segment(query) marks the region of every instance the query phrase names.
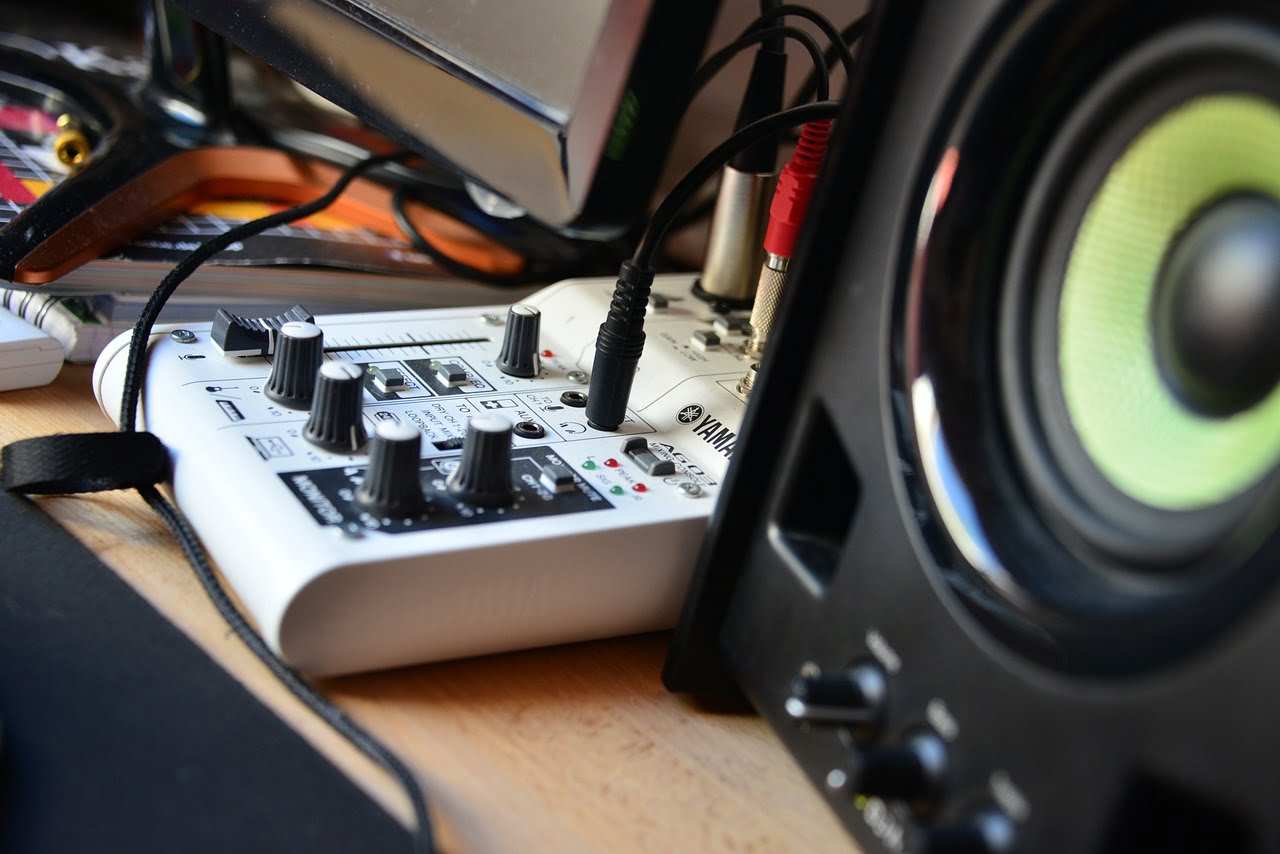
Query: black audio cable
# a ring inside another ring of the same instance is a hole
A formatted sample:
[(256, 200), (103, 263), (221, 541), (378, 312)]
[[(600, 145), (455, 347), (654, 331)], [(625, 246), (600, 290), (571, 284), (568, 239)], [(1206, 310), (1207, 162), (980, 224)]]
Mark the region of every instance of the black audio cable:
[[(139, 487), (139, 494), (173, 533), (202, 586), (223, 619), (253, 653), (297, 699), (355, 747), (395, 777), (410, 800), (416, 823), (412, 838), (415, 852), (426, 854), (435, 850), (432, 828), (423, 793), (411, 769), (400, 758), (273, 653), (262, 638), (238, 610), (215, 573), (198, 538), (181, 512), (152, 486)], [(136, 413), (146, 369), (145, 358), (152, 328), (169, 297), (200, 265), (235, 242), (322, 211), (334, 202), (355, 178), (376, 166), (402, 160), (412, 155), (408, 151), (370, 156), (345, 170), (329, 191), (316, 199), (258, 219), (248, 221), (206, 240), (179, 262), (163, 279), (142, 311), (132, 333), (120, 415), (121, 431), (136, 430)]]
[(699, 67), (692, 80), (690, 97), (697, 94), (712, 78), (740, 53), (753, 45), (764, 44), (775, 38), (786, 38), (794, 40), (801, 44), (809, 54), (819, 81), (817, 92), (819, 101), (828, 100), (829, 92), (827, 83), (828, 71), (821, 47), (810, 34), (798, 28), (786, 26), (750, 29), (738, 39), (713, 54)]
[[(824, 52), (824, 58), (829, 66), (847, 56), (851, 59), (855, 59), (851, 47), (860, 41), (867, 31), (869, 24), (869, 15), (863, 15), (853, 21), (840, 31), (838, 43), (832, 42)], [(799, 105), (814, 98), (818, 84), (816, 71), (810, 71), (797, 89), (790, 105)], [(845, 65), (846, 71), (849, 66)]]
[(644, 316), (654, 276), (653, 257), (664, 235), (681, 209), (706, 181), (734, 156), (759, 140), (811, 121), (834, 118), (839, 108), (839, 102), (822, 101), (785, 110), (751, 124), (731, 136), (710, 152), (681, 179), (653, 214), (632, 257), (622, 265), (606, 319), (599, 328), (586, 412), (589, 423), (597, 429), (616, 430), (624, 419), (635, 373), (645, 343)]
[[(856, 62), (851, 50), (846, 42), (845, 37), (826, 16), (811, 8), (795, 4), (781, 4), (764, 11), (747, 29), (747, 33), (760, 29), (772, 21), (790, 16), (808, 20), (820, 29), (830, 42), (830, 48), (843, 65), (848, 80), (853, 78)], [(859, 37), (865, 26), (863, 17), (849, 26)]]
[[(798, 106), (814, 99), (827, 100), (830, 93), (824, 94), (832, 65), (838, 62), (848, 71), (851, 62), (857, 61), (850, 48), (865, 35), (870, 17), (864, 14), (838, 32), (839, 39), (830, 43), (823, 53), (823, 62), (812, 66), (805, 76), (788, 106)], [(789, 12), (809, 19), (808, 11), (821, 18), (825, 25), (819, 24), (825, 34), (834, 31), (834, 26), (827, 18), (810, 9), (803, 13), (789, 9), (782, 9), (781, 4), (772, 0), (762, 0), (761, 16), (744, 31), (743, 36), (755, 31), (777, 15), (784, 15)], [(718, 196), (713, 193), (683, 211), (671, 227), (672, 232), (684, 229), (704, 219), (714, 211)], [(750, 166), (750, 171), (769, 171), (776, 163), (766, 168), (760, 168), (766, 159), (760, 146), (756, 146), (735, 158), (735, 165)], [(763, 49), (757, 53), (757, 63), (764, 63), (777, 61), (762, 58), (771, 45), (766, 41)], [(726, 50), (737, 45), (739, 50), (749, 47), (753, 42), (739, 43), (735, 41)], [(744, 98), (744, 108), (739, 114), (738, 128), (747, 124), (741, 120), (747, 108)], [(769, 144), (766, 148), (776, 156), (777, 144)], [(771, 113), (781, 109), (783, 105), (779, 104), (766, 112)], [(752, 72), (753, 81), (757, 72), (754, 66)], [(766, 113), (758, 113), (753, 118), (761, 117)], [(749, 83), (749, 93), (753, 85)]]
[[(443, 269), (460, 278), (497, 286), (519, 286), (582, 274), (582, 268), (574, 264), (539, 263), (526, 259), (526, 269), (516, 274), (495, 274), (456, 260), (430, 241), (411, 221), (405, 208), (413, 190), (402, 186), (393, 191), (392, 214), (399, 228), (416, 248), (430, 256)], [(814, 65), (819, 100), (826, 100), (829, 94), (827, 85), (828, 69), (821, 47), (809, 33), (794, 27), (780, 26), (753, 29), (709, 57), (696, 72), (690, 85), (689, 102), (699, 93), (713, 77), (738, 55), (752, 46), (766, 44), (772, 40), (794, 39), (805, 49)], [(753, 118), (776, 112), (778, 108), (766, 97), (762, 108), (749, 111)], [(766, 136), (757, 141), (756, 147), (762, 142), (770, 139)], [(750, 153), (745, 148), (741, 154)]]
[(516, 273), (507, 274), (493, 273), (455, 259), (429, 240), (411, 220), (405, 206), (410, 194), (410, 188), (401, 186), (393, 191), (391, 206), (393, 217), (398, 227), (414, 247), (429, 256), (435, 264), (454, 276), (483, 284), (513, 287), (542, 282), (551, 282), (561, 278), (582, 274), (582, 264), (570, 263), (541, 262), (525, 257), (523, 269)]

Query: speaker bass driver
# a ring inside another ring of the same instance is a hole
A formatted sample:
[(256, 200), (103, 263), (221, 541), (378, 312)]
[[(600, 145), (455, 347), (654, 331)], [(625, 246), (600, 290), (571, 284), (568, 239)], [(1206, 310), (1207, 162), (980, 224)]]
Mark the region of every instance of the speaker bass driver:
[(1280, 765), (1280, 588), (1280, 9), (1270, 2), (881, 3), (838, 136), (771, 353), (767, 357), (666, 676), (673, 689), (701, 691), (727, 676), (768, 717), (854, 835), (870, 851), (1280, 851), (1280, 816), (1273, 808)]

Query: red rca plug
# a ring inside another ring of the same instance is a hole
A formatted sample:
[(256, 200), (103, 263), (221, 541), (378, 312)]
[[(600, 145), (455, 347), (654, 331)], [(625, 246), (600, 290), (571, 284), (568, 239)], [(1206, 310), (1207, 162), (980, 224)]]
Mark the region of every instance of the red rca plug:
[(793, 257), (796, 241), (810, 203), (830, 134), (830, 119), (805, 123), (795, 152), (780, 174), (770, 209), (770, 221), (763, 241), (768, 254), (789, 259)]
[[(750, 321), (752, 332), (748, 344), (748, 351), (757, 358), (762, 354), (786, 280), (787, 270), (816, 185), (830, 133), (830, 119), (805, 123), (795, 152), (780, 174), (770, 209), (770, 219), (764, 241), (766, 259), (761, 271)], [(750, 390), (753, 375), (750, 371), (739, 386), (745, 393)]]

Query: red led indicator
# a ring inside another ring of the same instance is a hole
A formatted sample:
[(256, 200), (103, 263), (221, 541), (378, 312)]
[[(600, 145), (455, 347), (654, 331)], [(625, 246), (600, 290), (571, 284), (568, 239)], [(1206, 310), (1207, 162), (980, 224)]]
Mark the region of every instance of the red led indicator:
[(617, 468), (620, 464), (616, 459), (611, 458), (604, 460), (604, 465), (611, 468)]
[(648, 492), (648, 488), (645, 484), (639, 483), (632, 487), (633, 491), (640, 493)]
[(554, 358), (554, 353), (550, 350), (545, 350), (540, 354), (545, 358)]

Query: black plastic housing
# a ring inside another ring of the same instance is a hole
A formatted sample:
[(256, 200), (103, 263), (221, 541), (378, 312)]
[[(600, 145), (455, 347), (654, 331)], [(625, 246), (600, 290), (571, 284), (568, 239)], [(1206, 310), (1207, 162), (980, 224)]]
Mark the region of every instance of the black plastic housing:
[[(1232, 554), (1208, 551), (1165, 576), (1125, 575), (1078, 548), (1028, 486), (1003, 421), (996, 313), (1010, 246), (1046, 149), (1101, 76), (1153, 38), (1178, 30), (1211, 44), (1227, 25), (1253, 31), (1225, 52), (1188, 52), (1186, 68), (1213, 88), (1248, 50), (1280, 32), (1273, 3), (1180, 1), (1153, 6), (1104, 2), (893, 2), (877, 4), (850, 101), (842, 114), (728, 476), (664, 673), (671, 690), (699, 694), (740, 690), (770, 723), (864, 851), (924, 851), (946, 839), (976, 840), (995, 815), (1012, 831), (1006, 845), (963, 849), (1025, 851), (1280, 851), (1280, 819), (1273, 807), (1280, 756), (1280, 671), (1273, 664), (1280, 641), (1280, 534), (1262, 524), (1236, 532)], [(798, 674), (835, 673), (865, 660), (885, 668), (888, 686), (882, 722), (870, 730), (795, 721), (784, 710)], [(900, 798), (857, 797), (858, 772), (875, 750), (901, 744), (923, 730), (942, 735), (948, 756), (936, 791)], [(950, 452), (945, 473), (973, 496), (964, 521), (992, 537), (957, 544), (940, 516), (949, 499), (930, 490), (919, 438), (939, 423)], [(1011, 607), (1009, 590), (1027, 590), (1050, 603), (1070, 585), (1052, 583), (1069, 562), (1101, 580), (1058, 611)], [(1121, 608), (1102, 594), (1117, 587), (1160, 591), (1148, 613)], [(1257, 490), (1254, 520), (1276, 518), (1275, 473)], [(980, 572), (984, 546), (999, 555), (1011, 576)], [(1108, 103), (1096, 118), (1104, 126), (1129, 112), (1124, 100)], [(1203, 583), (1205, 596), (1176, 598)]]

